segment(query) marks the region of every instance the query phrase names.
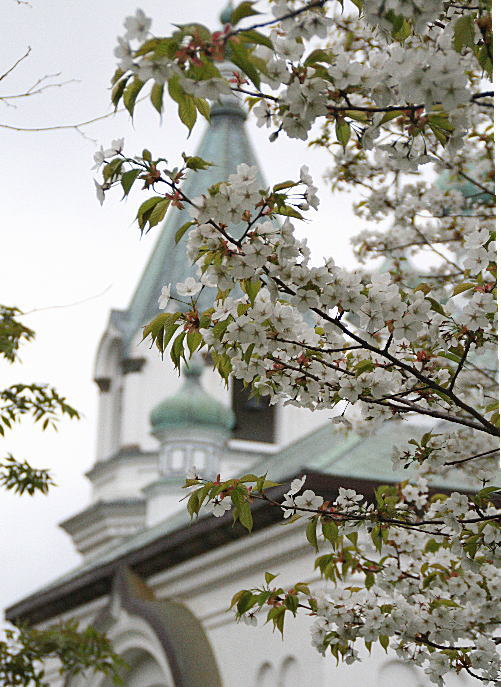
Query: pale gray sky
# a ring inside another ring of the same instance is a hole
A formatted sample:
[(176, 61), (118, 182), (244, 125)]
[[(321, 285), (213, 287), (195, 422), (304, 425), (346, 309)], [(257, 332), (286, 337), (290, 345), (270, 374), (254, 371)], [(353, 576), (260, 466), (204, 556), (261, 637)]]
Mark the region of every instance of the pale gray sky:
[[(2, 192), (3, 232), (0, 253), (1, 302), (27, 310), (40, 309), (24, 320), (37, 331), (37, 340), (22, 351), (22, 364), (8, 369), (2, 364), (2, 385), (22, 380), (53, 383), (83, 414), (82, 422), (63, 422), (59, 433), (41, 432), (28, 422), (18, 425), (2, 444), (2, 455), (10, 451), (40, 467), (51, 467), (58, 485), (47, 497), (18, 497), (0, 492), (2, 578), (0, 588), (0, 609), (9, 605), (80, 562), (69, 539), (56, 524), (89, 504), (90, 490), (83, 473), (94, 463), (97, 393), (92, 381), (93, 357), (110, 308), (126, 307), (157, 234), (156, 229), (142, 239), (133, 223), (135, 200), (121, 204), (118, 193), (109, 196), (102, 209), (95, 198), (91, 167), (96, 144), (72, 130), (41, 133), (23, 133), (0, 129), (3, 171)], [(2, 39), (0, 43), (0, 74), (7, 70), (31, 45), (32, 53), (0, 87), (2, 95), (23, 91), (43, 75), (61, 71), (60, 80), (76, 79), (80, 81), (17, 102), (17, 110), (0, 105), (0, 124), (34, 127), (76, 123), (109, 111), (109, 80), (115, 65), (113, 51), (124, 17), (140, 6), (153, 20), (153, 32), (169, 32), (169, 24), (195, 20), (217, 28), (217, 16), (224, 1), (192, 0), (85, 0), (31, 0), (31, 7), (17, 4), (15, 0), (2, 0)], [(125, 136), (128, 152), (139, 152), (145, 147), (176, 162), (181, 151), (192, 151), (205, 126), (198, 123), (188, 143), (184, 127), (177, 122), (174, 111), (169, 107), (161, 123), (146, 102), (139, 106), (133, 126), (125, 113), (85, 128), (86, 135), (107, 146), (112, 138)], [(330, 195), (323, 185), (321, 209), (313, 223), (305, 229), (317, 258), (331, 253), (339, 264), (353, 264), (348, 239), (362, 226), (352, 218), (350, 197)], [(265, 131), (256, 128), (251, 118), (248, 128), (267, 179), (272, 183), (289, 178), (306, 162), (319, 182), (328, 160), (326, 155), (284, 138), (270, 145)], [(69, 305), (95, 296), (84, 304)]]

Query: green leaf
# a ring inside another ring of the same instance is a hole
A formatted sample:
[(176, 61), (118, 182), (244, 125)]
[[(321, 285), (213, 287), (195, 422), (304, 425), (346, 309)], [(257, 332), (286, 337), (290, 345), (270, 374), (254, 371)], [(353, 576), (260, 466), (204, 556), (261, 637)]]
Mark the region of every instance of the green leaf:
[(137, 57), (142, 56), (151, 52), (155, 50), (159, 43), (159, 38), (153, 38), (146, 41), (134, 52), (134, 56)]
[(103, 169), (103, 178), (106, 182), (112, 179), (120, 173), (121, 168), (124, 163), (123, 159), (118, 157), (114, 159), (110, 162), (105, 165)]
[(357, 363), (354, 367), (355, 372), (357, 377), (366, 372), (372, 372), (375, 368), (374, 363), (370, 360), (362, 360)]
[(194, 103), (197, 109), (204, 118), (210, 123), (210, 106), (207, 100), (199, 97), (193, 97)]
[(501, 492), (501, 487), (495, 486), (491, 486), (483, 488), (475, 495), (480, 499), (484, 499), (489, 497), (493, 494)]
[(141, 172), (141, 169), (134, 169), (123, 173), (121, 177), (121, 184), (124, 191), (124, 198), (128, 195), (135, 181)]
[(121, 69), (117, 67), (111, 79), (111, 85), (115, 85), (124, 74), (125, 72)]
[(349, 118), (359, 122), (368, 123), (368, 118), (367, 113), (362, 112), (355, 110), (348, 110), (344, 112), (344, 116)]
[(184, 331), (178, 335), (174, 341), (171, 350), (171, 358), (173, 362), (177, 369), (179, 369), (180, 365), (181, 358), (184, 358), (184, 341), (186, 334)]
[(197, 109), (194, 103), (193, 97), (187, 95), (178, 105), (178, 114), (181, 120), (189, 130), (190, 134), (192, 130), (197, 118)]
[(289, 610), (290, 610), (295, 616), (299, 605), (299, 600), (297, 595), (295, 594), (288, 594), (285, 598), (285, 607)]
[(291, 207), (286, 205), (280, 205), (273, 211), (277, 214), (285, 216), (291, 217), (302, 220), (305, 218), (301, 215), (298, 211)]
[(450, 352), (442, 352), (442, 351), (438, 353), (438, 356), (446, 358), (452, 361), (457, 363), (461, 362), (461, 358), (458, 356)]
[(266, 36), (259, 32), (255, 30), (247, 30), (240, 33), (240, 37), (253, 43), (263, 45), (273, 50), (273, 44), (271, 40)]
[(255, 474), (251, 473), (248, 473), (239, 478), (238, 482), (241, 483), (247, 483), (256, 482), (260, 479)]
[(366, 573), (365, 580), (365, 586), (368, 590), (369, 589), (375, 584), (375, 575), (372, 573)]
[(160, 58), (167, 57), (171, 59), (174, 58), (176, 52), (179, 46), (179, 42), (177, 39), (170, 37), (172, 38), (162, 39), (156, 43), (153, 53), (155, 58)]
[(379, 637), (379, 641), (386, 653), (389, 645), (389, 637), (385, 635), (380, 635)]
[(285, 606), (276, 606), (269, 611), (267, 618), (267, 622), (271, 620), (274, 626), (280, 631), (283, 637), (284, 622), (286, 610), (287, 610)]
[(443, 131), (452, 133), (454, 131), (454, 127), (445, 114), (433, 114), (428, 117), (429, 124), (433, 126), (445, 130)]
[(240, 507), (238, 513), (238, 518), (241, 524), (247, 529), (249, 533), (252, 531), (253, 523), (253, 519), (251, 511), (249, 502), (245, 501)]
[(261, 283), (259, 279), (246, 279), (241, 281), (241, 285), (243, 290), (249, 297), (252, 306), (254, 303), (255, 299), (261, 288)]
[(151, 89), (150, 98), (151, 102), (157, 111), (161, 114), (163, 107), (163, 99), (164, 85), (162, 84), (155, 83)]
[(199, 495), (199, 490), (195, 490), (190, 496), (187, 503), (187, 509), (189, 514), (192, 519), (193, 516), (198, 514), (200, 508)]
[(306, 530), (306, 537), (308, 541), (315, 549), (318, 553), (317, 529), (317, 524), (318, 518), (319, 517), (315, 516), (309, 520)]
[(321, 49), (314, 49), (303, 62), (304, 66), (308, 66), (313, 65), (320, 62), (329, 63), (331, 62), (331, 58), (330, 54), (326, 51)]
[(380, 553), (382, 549), (383, 541), (383, 537), (382, 528), (378, 525), (373, 528), (371, 534), (371, 538), (377, 551)]
[(187, 168), (197, 171), (198, 170), (204, 170), (213, 165), (213, 163), (209, 162), (198, 156), (189, 156), (184, 158), (185, 162)]
[(153, 209), (158, 203), (162, 202), (165, 198), (161, 196), (155, 196), (148, 199), (142, 203), (138, 210), (137, 215), (137, 220), (141, 229), (145, 226), (149, 216)]
[(286, 189), (294, 187), (298, 185), (298, 182), (294, 182), (294, 181), (289, 180), (277, 184), (273, 186), (273, 190), (272, 188), (273, 193)]
[(477, 286), (477, 284), (476, 283), (466, 282), (462, 282), (464, 283), (457, 284), (454, 286), (453, 291), (453, 296), (457, 295)]
[(442, 315), (447, 317), (447, 313), (445, 311), (443, 307), (439, 302), (429, 296), (425, 298), (430, 302), (432, 310)]
[(295, 513), (297, 514), (294, 514), (288, 518), (283, 520), (283, 521), (279, 524), (283, 526), (292, 524), (298, 521), (302, 517), (299, 513)]
[(172, 337), (178, 329), (180, 325), (178, 320), (180, 313), (176, 312), (177, 313), (163, 313), (158, 315), (147, 325), (143, 329), (143, 341), (150, 335), (152, 339), (152, 343), (156, 344), (157, 347), (161, 353), (163, 353)]
[(211, 32), (205, 25), (194, 22), (184, 24), (173, 24), (182, 31), (182, 35), (193, 36), (198, 36), (206, 41), (210, 41), (212, 36)]
[(180, 84), (179, 77), (177, 76), (172, 76), (168, 81), (168, 91), (170, 96), (173, 100), (179, 104), (186, 95), (185, 91), (182, 88)]
[(177, 331), (179, 327), (179, 322), (172, 322), (164, 327), (163, 334), (163, 338), (161, 342), (161, 350), (162, 354), (166, 350), (167, 346), (174, 335)]
[(165, 198), (160, 200), (160, 202), (155, 205), (148, 217), (148, 221), (150, 229), (155, 226), (164, 219), (165, 215), (170, 204), (170, 199)]
[(234, 594), (231, 600), (230, 606), (229, 609), (231, 609), (242, 597), (246, 592), (246, 590), (240, 590)]
[(186, 339), (189, 351), (190, 351), (190, 358), (198, 348), (202, 341), (202, 336), (198, 330), (193, 330), (188, 333)]
[(249, 78), (258, 90), (260, 87), (260, 77), (258, 72), (250, 60), (249, 51), (245, 48), (243, 43), (235, 42), (230, 42), (231, 56), (231, 61), (245, 73)]
[(277, 575), (269, 573), (270, 572), (266, 572), (264, 573), (266, 584), (270, 584), (270, 582), (274, 580), (277, 576)]
[(128, 81), (129, 77), (125, 77), (127, 78), (122, 79), (116, 83), (112, 90), (111, 97), (111, 101), (116, 110), (124, 91)]
[(381, 120), (381, 125), (386, 123), (391, 120), (404, 115), (406, 113), (402, 110), (396, 110), (385, 113)]
[(252, 592), (245, 590), (241, 595), (237, 602), (237, 610), (240, 615), (244, 614), (247, 611), (254, 605), (254, 601)]
[(392, 35), (395, 40), (403, 42), (411, 35), (412, 28), (409, 22), (405, 19), (404, 19), (400, 28), (392, 33)]
[(475, 46), (475, 34), (473, 18), (471, 14), (465, 14), (457, 19), (454, 25), (453, 47), (457, 52), (461, 52), (463, 47), (469, 47), (473, 49)]
[(349, 124), (343, 119), (340, 118), (336, 120), (336, 135), (337, 139), (341, 145), (345, 148), (350, 138), (351, 132), (351, 128)]
[(140, 81), (138, 78), (134, 78), (134, 80), (128, 84), (124, 91), (123, 96), (123, 101), (126, 108), (130, 115), (133, 116), (134, 109), (137, 97), (139, 93), (144, 85), (144, 82)]
[(243, 19), (247, 17), (257, 15), (261, 13), (253, 8), (254, 3), (248, 0), (244, 0), (234, 9), (231, 15), (230, 24), (235, 26)]
[(330, 542), (335, 549), (338, 536), (338, 528), (336, 524), (333, 520), (329, 519), (322, 522), (322, 531), (324, 538)]
[(177, 245), (181, 239), (189, 228), (193, 226), (195, 223), (194, 219), (186, 222), (176, 231), (175, 238), (175, 242)]

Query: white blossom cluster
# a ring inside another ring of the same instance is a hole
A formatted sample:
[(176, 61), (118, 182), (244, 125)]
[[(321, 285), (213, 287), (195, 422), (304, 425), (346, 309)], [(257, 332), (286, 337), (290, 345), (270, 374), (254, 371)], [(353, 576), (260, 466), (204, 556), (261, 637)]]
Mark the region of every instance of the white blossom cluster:
[[(304, 518), (310, 543), (330, 544), (315, 563), (326, 583), (325, 594), (296, 591), (315, 616), (313, 645), (349, 663), (359, 659), (361, 646), (376, 642), (424, 668), (431, 682), (441, 686), (448, 670), (463, 670), (485, 682), (494, 684), (499, 674), (500, 516), (491, 497), (499, 458), (496, 349), (497, 329), (493, 145), (487, 42), (489, 23), (472, 3), (425, 0), (362, 0), (361, 17), (341, 14), (338, 1), (289, 16), (303, 5), (297, 0), (271, 2), (272, 26), (263, 20), (263, 34), (256, 44), (229, 26), (214, 34), (197, 24), (165, 40), (151, 35), (151, 21), (141, 10), (125, 21), (126, 33), (115, 50), (121, 72), (115, 85), (128, 108), (145, 81), (153, 82), (152, 102), (159, 110), (160, 85), (185, 110), (201, 108), (236, 91), (244, 92), (260, 126), (270, 127), (272, 141), (281, 133), (324, 146), (335, 158), (327, 177), (334, 189), (360, 191), (354, 210), (369, 226), (353, 240), (361, 267), (350, 272), (326, 257), (321, 265), (313, 264), (307, 242), (297, 238), (294, 224), (319, 206), (318, 190), (306, 166), (294, 180), (262, 189), (255, 169), (245, 164), (198, 199), (182, 195), (180, 170), (159, 172), (160, 160), (124, 157), (120, 139), (95, 154), (95, 168), (103, 167), (103, 183), (95, 183), (100, 202), (111, 185), (123, 183), (126, 168), (156, 193), (141, 208), (187, 207), (193, 219), (186, 251), (199, 273), (159, 293), (159, 309), (181, 311), (160, 313), (156, 342), (163, 349), (162, 321), (176, 331), (177, 357), (185, 336), (190, 352), (205, 345), (223, 377), (231, 375), (271, 401), (312, 409), (336, 409), (333, 421), (367, 434), (384, 421), (427, 415), (429, 432), (393, 452), (394, 467), (416, 467), (418, 473), (402, 484), (381, 488), (373, 501), (342, 486), (333, 501), (305, 487), (305, 477), (294, 480), (279, 507), (287, 523)], [(186, 486), (200, 488), (190, 496), (188, 510), (197, 515), (201, 507), (218, 518), (230, 510), (250, 531), (250, 480), (207, 483), (193, 471)], [(478, 494), (434, 493), (442, 477), (469, 476)], [(213, 307), (199, 313), (199, 295), (207, 288), (218, 289)], [(249, 625), (257, 624), (258, 602), (239, 614)], [(418, 176), (419, 165), (432, 161), (439, 178), (431, 178), (431, 164)], [(278, 612), (284, 599), (264, 595)], [(232, 63), (233, 46), (238, 46), (238, 67)]]
[[(276, 400), (314, 409), (346, 404), (359, 405), (365, 431), (381, 421), (410, 410), (459, 423), (454, 431), (448, 422), (406, 452), (395, 452), (395, 465), (416, 462), (422, 475), (457, 471), (468, 472), (485, 485), (492, 477), (498, 462), (497, 441), (480, 423), (489, 404), (481, 390), (491, 388), (475, 367), (460, 369), (438, 354), (467, 345), (478, 354), (491, 351), (495, 341), (496, 310), (492, 294), (478, 289), (456, 297), (448, 286), (426, 291), (394, 281), (389, 273), (348, 272), (327, 259), (322, 267), (311, 266), (307, 244), (295, 238), (293, 223), (287, 218), (281, 225), (262, 208), (273, 207), (271, 192), (257, 188), (254, 169), (243, 164), (215, 195), (198, 198), (192, 214), (198, 224), (189, 234), (188, 255), (200, 268), (200, 284), (220, 289), (220, 296), (210, 312), (211, 324), (200, 331), (204, 341), (217, 356), (228, 356), (233, 375)], [(499, 512), (488, 506), (479, 512), (470, 499), (456, 492), (438, 501), (431, 498), (425, 478), (403, 484), (394, 515), (404, 523), (430, 522), (428, 529), (393, 528), (381, 551), (381, 559), (375, 562), (369, 546), (355, 547), (363, 571), (366, 560), (374, 568), (375, 581), (361, 591), (339, 588), (318, 599), (312, 642), (322, 653), (335, 646), (348, 664), (360, 657), (357, 643), (386, 640), (399, 655), (422, 666), (432, 682), (442, 686), (445, 672), (465, 666), (486, 681), (496, 680), (500, 666), (491, 636), (496, 624), (496, 600), (499, 595)], [(282, 503), (283, 516), (288, 520), (331, 512), (342, 536), (358, 533), (369, 542), (377, 520), (375, 506), (353, 490), (340, 488), (338, 497), (325, 512), (325, 498), (303, 487), (305, 478), (294, 480)], [(454, 240), (466, 276), (489, 280), (493, 235), (474, 222), (468, 222)], [(316, 189), (305, 167), (288, 193), (288, 205), (305, 210), (316, 205)], [(460, 403), (469, 404), (473, 425), (459, 426), (469, 413), (448, 414), (456, 401), (446, 406), (419, 390), (427, 382), (443, 393), (455, 388)], [(227, 496), (208, 505), (219, 516), (232, 506)], [(471, 266), (471, 253), (480, 248), (488, 255), (487, 264)], [(248, 227), (233, 236), (227, 227), (245, 219)], [(238, 288), (246, 280), (258, 286), (252, 295)], [(422, 187), (418, 200), (433, 193)], [(432, 295), (442, 298), (438, 310)], [(255, 615), (250, 613), (248, 622), (255, 625)], [(452, 192), (458, 211), (462, 205)], [(439, 238), (429, 235), (431, 246)], [(419, 380), (411, 373), (419, 368)], [(409, 234), (411, 245), (417, 236)]]
[[(295, 0), (279, 0), (271, 5), (271, 16), (276, 19), (265, 41), (261, 40), (253, 47), (254, 65), (259, 59), (261, 80), (267, 87), (257, 88), (243, 71), (237, 80), (228, 65), (220, 70), (217, 64), (200, 78), (191, 70), (191, 64), (201, 66), (200, 56), (220, 51), (221, 34), (207, 34), (204, 44), (195, 25), (192, 35), (186, 34), (172, 56), (168, 50), (142, 51), (141, 44), (155, 39), (150, 34), (151, 21), (141, 10), (125, 20), (126, 33), (115, 50), (121, 72), (134, 76), (142, 83), (152, 81), (161, 86), (175, 79), (177, 89), (193, 97), (215, 100), (237, 89), (255, 96), (254, 109), (258, 126), (273, 127), (271, 141), (282, 131), (289, 137), (306, 141), (316, 122), (335, 119), (345, 123), (345, 134), (357, 138), (366, 149), (378, 148), (399, 168), (411, 170), (431, 159), (427, 149), (438, 142), (452, 151), (463, 146), (470, 121), (471, 99), (480, 83), (481, 71), (471, 50), (458, 52), (454, 47), (456, 25), (468, 10), (467, 5), (430, 0), (364, 0), (360, 18), (344, 17), (339, 2), (327, 3), (323, 10), (312, 9), (291, 15), (299, 7)], [(407, 35), (393, 37), (391, 25), (397, 16), (406, 23)], [(394, 110), (408, 120), (405, 128), (392, 126), (387, 114)], [(311, 46), (322, 40), (322, 54), (312, 59)], [(131, 41), (138, 41), (138, 48), (131, 47)], [(438, 134), (436, 126), (443, 127)]]
[[(197, 209), (193, 211), (198, 225), (190, 231), (187, 249), (189, 258), (199, 265), (201, 285), (219, 288), (225, 295), (219, 298), (211, 315), (211, 326), (200, 331), (204, 340), (215, 353), (230, 356), (233, 374), (271, 397), (272, 403), (280, 400), (314, 409), (335, 406), (339, 401), (360, 405), (364, 419), (378, 422), (411, 408), (432, 414), (437, 401), (419, 393), (419, 383), (414, 376), (407, 374), (391, 360), (428, 362), (427, 377), (444, 390), (451, 383), (454, 367), (437, 353), (459, 344), (469, 336), (477, 353), (493, 346), (496, 320), (495, 305), (491, 293), (474, 292), (464, 299), (463, 308), (453, 296), (436, 313), (431, 299), (423, 290), (405, 289), (393, 282), (389, 273), (367, 275), (342, 269), (330, 259), (318, 268), (310, 264), (308, 246), (295, 238), (293, 223), (287, 218), (281, 226), (263, 213), (255, 217), (262, 197), (258, 190), (255, 169), (243, 164), (227, 183), (221, 184), (217, 194), (197, 200)], [(317, 205), (316, 189), (307, 170), (303, 167), (291, 200), (303, 209)], [(237, 239), (223, 236), (220, 228), (240, 221), (245, 216), (250, 216), (249, 229)], [(257, 292), (252, 299), (246, 294), (237, 297), (239, 282), (261, 279)], [(475, 392), (462, 381), (471, 381), (470, 371), (465, 369), (456, 382), (465, 397), (476, 403)], [(473, 239), (474, 232), (468, 234), (468, 241), (483, 241), (484, 233)], [(485, 240), (489, 253), (491, 242), (490, 234)], [(426, 351), (431, 345), (432, 353), (420, 354), (420, 348)]]
[[(349, 518), (370, 513), (374, 508), (352, 489), (339, 488), (339, 495), (326, 512), (333, 513), (340, 533), (345, 536), (358, 532), (361, 538), (354, 557), (362, 563), (356, 569), (375, 571), (371, 583), (363, 588), (357, 586), (357, 578), (350, 580), (351, 586), (339, 586), (314, 596), (313, 608), (317, 617), (312, 627), (312, 644), (322, 653), (333, 647), (340, 651), (348, 664), (360, 659), (362, 643), (381, 641), (391, 645), (398, 655), (423, 667), (431, 682), (443, 685), (443, 677), (450, 669), (449, 650), (461, 649), (454, 658), (458, 667), (464, 663), (485, 681), (496, 681), (501, 668), (501, 659), (491, 635), (499, 628), (498, 602), (501, 586), (499, 547), (501, 540), (500, 528), (491, 521), (468, 524), (470, 536), (481, 535), (489, 562), (479, 565), (464, 552), (459, 536), (464, 527), (462, 520), (474, 520), (478, 514), (466, 496), (455, 492), (441, 501), (430, 502), (427, 482), (420, 477), (415, 484), (409, 483), (402, 489), (400, 509), (416, 509), (426, 521), (441, 521), (440, 527), (434, 526), (436, 534), (431, 547), (427, 535), (407, 528), (395, 529), (381, 549), (379, 562), (371, 554), (366, 532), (371, 530), (371, 525)], [(309, 508), (319, 509), (325, 500), (308, 489), (298, 496), (305, 478), (294, 481), (282, 504), (285, 519), (304, 508), (302, 515), (307, 517)]]

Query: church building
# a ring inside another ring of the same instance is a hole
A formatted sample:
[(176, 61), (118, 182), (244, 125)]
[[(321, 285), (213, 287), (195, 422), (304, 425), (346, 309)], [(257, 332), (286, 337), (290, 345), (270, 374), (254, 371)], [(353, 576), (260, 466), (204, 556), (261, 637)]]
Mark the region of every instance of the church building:
[[(370, 496), (377, 485), (403, 477), (391, 469), (391, 447), (406, 444), (413, 429), (406, 423), (387, 424), (370, 437), (341, 434), (329, 420), (332, 411), (312, 412), (290, 406), (270, 406), (261, 399), (250, 399), (238, 382), (226, 388), (208, 362), (192, 362), (180, 376), (146, 341), (141, 343), (142, 329), (158, 312), (158, 298), (163, 284), (180, 282), (196, 274), (185, 254), (186, 235), (176, 246), (175, 232), (190, 217), (174, 209), (168, 216), (127, 310), (113, 310), (97, 350), (95, 376), (99, 397), (96, 462), (86, 475), (92, 484), (92, 503), (60, 524), (82, 557), (81, 565), (8, 609), (6, 618), (41, 627), (72, 617), (106, 632), (129, 666), (123, 682), (128, 687), (327, 687), (350, 684), (377, 687), (417, 687), (425, 683), (419, 671), (380, 651), (358, 664), (337, 666), (333, 657), (323, 658), (310, 644), (310, 619), (307, 615), (286, 623), (284, 640), (269, 626), (255, 628), (236, 622), (228, 607), (234, 592), (263, 584), (263, 572), (281, 573), (278, 582), (286, 588), (300, 580), (319, 588), (323, 585), (313, 568), (314, 552), (306, 540), (302, 522), (281, 527), (281, 513), (258, 502), (252, 504), (255, 528), (250, 535), (227, 515), (218, 519), (202, 512), (197, 521), (189, 522), (181, 487), (187, 470), (194, 464), (208, 476), (232, 477), (252, 472), (286, 484), (271, 493), (279, 499), (292, 478), (307, 474), (306, 487), (334, 499), (340, 485)], [(227, 99), (212, 107), (211, 120), (197, 154), (215, 165), (186, 178), (185, 193), (192, 198), (199, 196), (212, 184), (226, 179), (240, 163), (259, 165), (245, 129), (246, 115), (236, 100)], [(53, 687), (111, 687), (111, 682), (101, 675), (63, 680), (54, 666), (46, 675)], [(446, 683), (452, 687), (468, 684), (460, 675)], [(208, 307), (213, 294), (204, 288), (202, 307)]]

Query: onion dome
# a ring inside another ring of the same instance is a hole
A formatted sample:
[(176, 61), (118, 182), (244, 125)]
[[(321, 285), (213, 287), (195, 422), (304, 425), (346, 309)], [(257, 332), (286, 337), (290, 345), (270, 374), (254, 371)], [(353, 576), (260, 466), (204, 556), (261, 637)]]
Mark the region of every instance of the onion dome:
[(218, 430), (228, 433), (234, 427), (235, 419), (233, 411), (208, 394), (202, 387), (200, 383), (200, 378), (203, 371), (203, 364), (192, 360), (189, 366), (183, 370), (184, 382), (180, 390), (160, 403), (151, 411), (150, 422), (154, 434), (167, 430), (193, 428)]

